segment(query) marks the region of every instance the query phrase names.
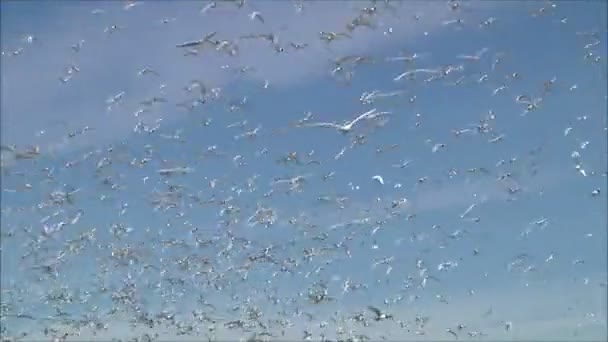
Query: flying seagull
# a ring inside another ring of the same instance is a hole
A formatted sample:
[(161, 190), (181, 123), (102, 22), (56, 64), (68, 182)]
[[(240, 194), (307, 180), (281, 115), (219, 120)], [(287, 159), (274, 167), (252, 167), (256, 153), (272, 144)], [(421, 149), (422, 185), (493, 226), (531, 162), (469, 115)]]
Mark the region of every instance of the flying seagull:
[(352, 131), (356, 123), (364, 119), (371, 119), (383, 115), (390, 114), (387, 112), (378, 112), (375, 108), (360, 115), (356, 118), (341, 125), (336, 123), (315, 122), (311, 123), (303, 124), (302, 127), (317, 127), (332, 128), (337, 130), (341, 133), (346, 134)]

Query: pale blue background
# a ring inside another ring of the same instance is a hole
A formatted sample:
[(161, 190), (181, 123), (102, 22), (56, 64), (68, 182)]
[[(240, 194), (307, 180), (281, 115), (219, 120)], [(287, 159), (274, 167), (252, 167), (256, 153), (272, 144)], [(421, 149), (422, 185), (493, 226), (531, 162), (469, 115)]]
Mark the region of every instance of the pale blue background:
[[(17, 231), (15, 237), (2, 239), (2, 289), (16, 286), (30, 289), (22, 310), (42, 316), (53, 312), (38, 299), (49, 287), (61, 284), (84, 290), (91, 286), (101, 258), (107, 258), (110, 251), (90, 248), (68, 259), (57, 282), (36, 283), (30, 260), (20, 261), (27, 237), (19, 229), (29, 225), (37, 235), (41, 229), (40, 219), (54, 211), (34, 207), (65, 184), (82, 189), (65, 215), (83, 210), (82, 219), (45, 243), (51, 256), (62, 243), (96, 226), (98, 244), (110, 243), (109, 225), (121, 222), (135, 228), (125, 242), (147, 244), (146, 262), (158, 265), (159, 251), (149, 249), (155, 238), (144, 229), (193, 242), (185, 220), (199, 227), (201, 236), (218, 237), (218, 243), (200, 253), (211, 258), (218, 272), (230, 267), (230, 261), (216, 255), (227, 244), (226, 229), (217, 225), (219, 205), (179, 209), (188, 215), (176, 219), (174, 210), (153, 212), (146, 198), (152, 190), (166, 190), (156, 169), (180, 165), (195, 167), (195, 173), (170, 179), (205, 199), (237, 197), (234, 203), (242, 209), (241, 220), (231, 231), (254, 241), (251, 250), (243, 250), (235, 242), (234, 263), (272, 243), (275, 257), (302, 259), (303, 248), (328, 246), (354, 234), (349, 244), (353, 259), (346, 259), (342, 251), (300, 265), (301, 274), (271, 276), (276, 269), (262, 263), (251, 270), (248, 283), (240, 283), (233, 272), (226, 275), (235, 283), (223, 291), (188, 288), (187, 296), (171, 308), (188, 315), (199, 292), (229, 317), (230, 295), (248, 296), (271, 318), (284, 308), (268, 304), (264, 290), (284, 298), (303, 292), (316, 280), (326, 280), (335, 302), (314, 306), (299, 298), (301, 310), (319, 315), (315, 325), (298, 316), (285, 338), (301, 339), (303, 328), (334, 338), (335, 326), (319, 329), (317, 321), (328, 320), (334, 311), (353, 313), (399, 293), (407, 276), (415, 277), (414, 288), (403, 293), (405, 300), (388, 308), (398, 319), (412, 321), (417, 314), (431, 317), (425, 338), (452, 339), (444, 330), (462, 323), (495, 339), (606, 339), (606, 317), (606, 2), (556, 2), (555, 8), (544, 2), (467, 2), (458, 14), (442, 2), (403, 2), (396, 15), (382, 14), (384, 25), (373, 32), (358, 28), (352, 40), (334, 42), (328, 50), (317, 38), (319, 31), (338, 31), (366, 2), (307, 2), (299, 15), (291, 2), (252, 2), (239, 11), (229, 3), (201, 15), (201, 2), (147, 2), (126, 11), (119, 2), (2, 2), (2, 145), (39, 145), (44, 155), (36, 161), (13, 161), (7, 152), (3, 158), (2, 232)], [(357, 102), (362, 91), (405, 89), (405, 97), (377, 101), (376, 108), (394, 112), (386, 126), (368, 135), (367, 143), (333, 159), (349, 139), (331, 130), (290, 128), (286, 134), (273, 134), (311, 111), (319, 121), (343, 121), (371, 108)], [(427, 68), (463, 63), (469, 84), (455, 87), (439, 82), (391, 81), (406, 68), (401, 63), (378, 63), (357, 68), (350, 87), (329, 77), (330, 59), (354, 53), (384, 58), (402, 53), (430, 53), (414, 65)], [(281, 42), (307, 42), (311, 47), (277, 56), (263, 41), (241, 43), (239, 57), (230, 58), (213, 51), (185, 58), (175, 44), (199, 38), (212, 30), (227, 38), (249, 33), (277, 32)], [(182, 128), (183, 144), (153, 135), (132, 134), (138, 102), (158, 94), (162, 82), (168, 102), (144, 117), (149, 122), (163, 118), (160, 133), (171, 134)], [(224, 99), (187, 113), (174, 104), (187, 99), (183, 88), (193, 78), (223, 89)], [(408, 197), (407, 213), (416, 214), (414, 220), (394, 219), (370, 237), (373, 224), (327, 230), (330, 225), (370, 216), (373, 222), (384, 217), (391, 200)], [(478, 122), (490, 110), (496, 112), (495, 132), (505, 134), (504, 142), (490, 144), (490, 135), (456, 137), (450, 132)], [(263, 198), (275, 177), (290, 177), (312, 173), (302, 193)], [(522, 107), (513, 101), (518, 94), (540, 94), (543, 82), (556, 77), (553, 93), (546, 95), (539, 110), (522, 117)], [(257, 202), (277, 209), (279, 222), (269, 229), (243, 224), (255, 211)], [(397, 324), (383, 323), (359, 331), (377, 339), (381, 334), (392, 340), (424, 338), (399, 329)], [(283, 166), (274, 161), (293, 150), (303, 157), (312, 149), (321, 166)], [(144, 289), (146, 281), (159, 281), (157, 271), (148, 271), (137, 278), (151, 311), (160, 310), (160, 295)], [(109, 191), (95, 174), (96, 163), (109, 155), (114, 164), (102, 173), (124, 187), (124, 191)], [(510, 171), (523, 189), (512, 202), (495, 177)], [(536, 272), (508, 272), (507, 265), (520, 253), (527, 253)], [(415, 260), (420, 257), (440, 283), (429, 280), (426, 289), (420, 289)], [(225, 126), (247, 119), (247, 130), (263, 125), (258, 137), (252, 141), (233, 139), (245, 130)], [(349, 206), (343, 210), (316, 202), (319, 195), (349, 196)], [(143, 157), (146, 143), (156, 150), (153, 160), (142, 169), (128, 166), (130, 159)], [(286, 221), (301, 213), (318, 226), (306, 234)], [(475, 82), (501, 51), (507, 56), (485, 84)], [(369, 289), (342, 296), (342, 281), (347, 278), (369, 285)], [(487, 198), (470, 213), (482, 219), (476, 224), (458, 218), (476, 198)], [(457, 60), (458, 54), (470, 54), (484, 47), (490, 49), (478, 64)], [(229, 188), (243, 185), (256, 173), (256, 192), (236, 195)], [(65, 85), (57, 80), (71, 62), (82, 70)], [(589, 39), (575, 33), (598, 29), (601, 43), (585, 51)], [(386, 265), (370, 268), (375, 259), (394, 255), (392, 274), (385, 276)], [(124, 101), (111, 111), (106, 111), (106, 99), (124, 90)], [(247, 95), (247, 103), (241, 112), (227, 112), (225, 103), (238, 100)], [(212, 144), (229, 157), (203, 159), (199, 156)], [(516, 71), (522, 80), (508, 81), (509, 89), (492, 97), (492, 91)], [(577, 174), (570, 154), (577, 149), (588, 177)], [(550, 224), (522, 238), (521, 233), (543, 216)], [(461, 259), (458, 267), (447, 273), (436, 272), (439, 262)], [(127, 268), (113, 268), (109, 283), (119, 287)], [(253, 66), (256, 70), (244, 77), (221, 67)], [(89, 305), (109, 310), (108, 297), (92, 296)], [(267, 24), (250, 21), (246, 16), (255, 8), (262, 12)], [(64, 163), (76, 160), (93, 150), (93, 157), (68, 170)], [(162, 76), (137, 77), (137, 70), (151, 66)], [(466, 27), (442, 26), (441, 21), (463, 17)], [(56, 168), (54, 181), (42, 183), (44, 167)], [(124, 334), (125, 324), (114, 322), (110, 327), (111, 336)], [(90, 132), (67, 141), (67, 133), (90, 126)], [(492, 175), (468, 174), (466, 168), (485, 167)], [(499, 18), (491, 28), (480, 29), (478, 24), (489, 17)], [(102, 30), (113, 23), (126, 28), (107, 36)], [(303, 277), (329, 259), (336, 260), (319, 273)], [(602, 58), (600, 64), (583, 59), (588, 50)], [(374, 149), (398, 143), (397, 149), (377, 155)], [(456, 229), (469, 232), (459, 241), (448, 237)], [(498, 160), (518, 157), (513, 165), (495, 167)], [(69, 49), (82, 38), (86, 41), (78, 55)], [(242, 154), (247, 166), (236, 167), (231, 158)], [(536, 18), (529, 14), (544, 5), (549, 13)], [(390, 167), (405, 159), (414, 161), (405, 169)], [(77, 315), (87, 306), (73, 305), (66, 310)], [(186, 256), (178, 247), (163, 258)], [(385, 179), (383, 188), (370, 178), (378, 173)], [(431, 153), (434, 143), (446, 143), (446, 149)], [(310, 239), (324, 232), (329, 236), (324, 243)], [(29, 45), (21, 39), (29, 33), (38, 39)], [(321, 176), (335, 170), (335, 179), (324, 182)], [(130, 205), (125, 215), (118, 217), (122, 202)], [(513, 321), (513, 330), (505, 333), (503, 321)], [(210, 189), (207, 180), (218, 178), (217, 189)], [(447, 305), (434, 298), (438, 293), (449, 298)], [(449, 169), (459, 169), (458, 176), (448, 179)], [(25, 48), (19, 56), (6, 56), (20, 47)], [(427, 184), (415, 185), (419, 177), (429, 177)], [(11, 192), (32, 183), (33, 190)], [(98, 16), (89, 13), (97, 7), (106, 11)], [(160, 24), (161, 18), (176, 18), (175, 22)], [(416, 113), (421, 113), (420, 127), (415, 129)], [(208, 118), (213, 118), (210, 128), (200, 125)], [(422, 241), (410, 241), (416, 233), (425, 237)], [(67, 220), (61, 214), (49, 222)], [(360, 186), (360, 190), (352, 191), (349, 182)], [(421, 296), (410, 304), (409, 295)], [(269, 154), (255, 156), (265, 147)], [(102, 193), (111, 198), (100, 203)], [(543, 262), (553, 252), (553, 262)], [(481, 317), (491, 307), (491, 317)], [(391, 26), (394, 34), (382, 35)], [(590, 196), (599, 187), (601, 196)], [(571, 125), (570, 135), (562, 134)]]

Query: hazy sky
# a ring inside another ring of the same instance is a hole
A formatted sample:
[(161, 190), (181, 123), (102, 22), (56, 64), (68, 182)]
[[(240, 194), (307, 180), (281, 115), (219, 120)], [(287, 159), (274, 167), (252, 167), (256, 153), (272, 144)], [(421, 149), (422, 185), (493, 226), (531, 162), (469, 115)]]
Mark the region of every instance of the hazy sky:
[[(39, 220), (57, 209), (31, 209), (64, 185), (81, 189), (76, 204), (48, 222), (60, 221), (82, 209), (82, 218), (51, 239), (50, 248), (97, 227), (99, 244), (110, 243), (109, 225), (121, 222), (135, 228), (128, 241), (137, 246), (162, 229), (164, 238), (189, 238), (189, 222), (210, 236), (225, 236), (216, 205), (178, 209), (187, 215), (175, 218), (175, 210), (153, 212), (147, 199), (151, 191), (164, 189), (157, 168), (189, 165), (195, 171), (174, 180), (205, 199), (234, 197), (241, 210), (241, 222), (232, 231), (255, 242), (256, 249), (271, 243), (281, 257), (301, 258), (303, 249), (336, 243), (351, 235), (352, 258), (331, 254), (334, 261), (315, 273), (322, 261), (304, 265), (302, 274), (272, 276), (273, 268), (263, 266), (251, 272), (249, 282), (207, 294), (211, 302), (224, 303), (232, 293), (248, 295), (269, 314), (277, 310), (263, 299), (266, 279), (285, 298), (304, 291), (315, 281), (325, 279), (336, 302), (305, 308), (327, 321), (334, 311), (355, 312), (397, 294), (409, 275), (418, 280), (416, 261), (420, 257), (437, 280), (403, 294), (406, 299), (387, 308), (402, 320), (411, 320), (418, 314), (431, 317), (427, 338), (451, 339), (444, 329), (463, 323), (496, 339), (577, 339), (606, 338), (606, 282), (606, 162), (606, 2), (600, 2), (491, 2), (464, 2), (456, 12), (444, 1), (395, 2), (394, 11), (383, 10), (376, 29), (357, 28), (352, 37), (327, 44), (318, 39), (320, 31), (340, 31), (368, 2), (324, 1), (304, 2), (301, 12), (291, 1), (250, 1), (240, 11), (234, 4), (222, 3), (202, 14), (203, 1), (143, 2), (125, 11), (123, 2), (1, 2), (1, 145), (41, 146), (40, 160), (13, 162), (9, 153), (3, 154), (2, 233), (29, 225), (37, 235), (43, 226)], [(366, 130), (367, 143), (334, 157), (350, 140), (333, 130), (318, 128), (286, 128), (312, 111), (314, 120), (342, 122), (372, 108), (392, 112), (384, 126)], [(245, 34), (273, 32), (285, 47), (291, 42), (310, 45), (303, 50), (276, 53), (265, 40), (239, 42), (239, 55), (231, 57), (212, 50), (190, 57), (174, 46), (215, 31), (220, 39), (234, 39)], [(34, 277), (21, 260), (25, 233), (2, 242), (2, 287)], [(83, 272), (99, 272), (101, 255), (93, 248), (69, 260), (58, 283), (78, 287), (93, 283)], [(408, 68), (432, 68), (461, 65), (465, 68), (445, 79), (427, 83), (424, 79), (393, 81), (409, 67), (404, 62), (385, 62), (385, 58), (415, 53), (423, 57)], [(184, 89), (193, 79), (222, 90), (222, 101), (212, 101), (189, 112), (175, 105), (189, 99)], [(348, 55), (373, 56), (377, 62), (357, 67), (349, 84), (331, 78), (332, 59)], [(306, 175), (304, 192), (263, 197), (273, 179)], [(280, 222), (270, 228), (245, 224), (258, 205), (275, 208)], [(387, 218), (386, 206), (398, 198), (408, 198), (404, 214), (372, 234), (373, 222)], [(303, 158), (311, 151), (321, 165), (285, 166), (275, 161), (293, 150)], [(456, 135), (452, 132), (477, 124), (493, 111), (493, 133)], [(362, 105), (359, 100), (362, 92), (404, 90), (404, 95)], [(514, 100), (520, 94), (543, 98), (538, 110), (522, 115), (525, 107)], [(306, 234), (286, 221), (303, 213), (318, 227)], [(377, 325), (391, 340), (423, 338), (391, 326)], [(129, 160), (144, 158), (145, 145), (154, 146), (154, 159), (144, 168), (129, 167)], [(301, 330), (323, 331), (302, 318), (294, 318), (293, 339), (301, 339)], [(346, 278), (369, 285), (369, 289), (342, 295), (341, 285)], [(345, 210), (316, 200), (321, 195), (350, 197)], [(158, 134), (133, 133), (139, 119), (151, 126), (162, 118)], [(138, 117), (133, 114), (152, 96), (169, 99)], [(496, 176), (509, 172), (520, 192), (511, 196)], [(520, 254), (527, 254), (523, 267), (534, 266), (533, 271), (509, 270), (507, 266)], [(96, 163), (111, 153), (113, 165), (95, 177)], [(109, 175), (124, 191), (109, 191), (99, 181)], [(488, 51), (476, 62), (456, 58), (484, 48)], [(66, 84), (59, 81), (71, 63), (80, 69)], [(377, 259), (393, 256), (392, 271), (386, 276), (387, 265), (371, 266)], [(40, 169), (55, 168), (55, 179), (43, 184)], [(438, 271), (438, 263), (458, 260), (458, 266), (447, 272)], [(214, 144), (225, 157), (199, 157)], [(258, 126), (260, 131), (254, 140), (234, 138)], [(107, 99), (123, 91), (123, 100), (108, 111)], [(255, 175), (256, 191), (236, 194)], [(109, 280), (118, 284), (128, 271), (116, 268)], [(336, 224), (369, 217), (370, 224), (340, 226)], [(576, 170), (572, 152), (577, 151), (586, 176)], [(227, 105), (247, 98), (240, 111), (227, 111)], [(247, 17), (254, 9), (264, 14), (264, 24)], [(228, 244), (223, 239), (211, 248), (211, 258)], [(151, 307), (158, 308), (158, 294), (146, 291)], [(31, 285), (42, 296), (49, 288), (46, 282)], [(136, 74), (146, 66), (155, 69), (160, 76)], [(148, 250), (147, 261), (159, 260), (159, 251)], [(219, 271), (229, 267), (229, 261), (217, 257)], [(477, 224), (460, 215), (474, 205), (467, 217), (479, 217)], [(324, 232), (329, 236), (323, 243), (310, 239)], [(174, 309), (187, 314), (192, 308), (183, 303)], [(89, 131), (72, 138), (66, 136), (87, 126)], [(27, 182), (34, 186), (28, 191), (13, 192)], [(577, 33), (598, 30), (598, 39)], [(513, 321), (513, 331), (504, 332), (504, 321)], [(180, 135), (184, 142), (164, 138), (159, 135)], [(549, 93), (543, 93), (544, 82), (554, 82)], [(393, 167), (406, 159), (412, 162), (407, 168)], [(479, 25), (489, 18), (497, 18), (490, 27)], [(112, 25), (122, 28), (110, 34), (103, 29)], [(246, 120), (245, 128), (226, 126)], [(334, 179), (323, 181), (322, 176), (334, 171)], [(437, 300), (436, 295), (447, 297), (449, 305)], [(83, 40), (79, 53), (70, 48)], [(381, 174), (384, 186), (371, 179)], [(31, 44), (23, 39), (28, 34), (36, 38)], [(445, 23), (460, 18), (464, 25)], [(242, 155), (243, 167), (232, 160)], [(92, 150), (94, 155), (85, 161), (81, 158)], [(129, 210), (117, 216), (125, 202)], [(399, 148), (377, 153), (393, 144)], [(543, 6), (547, 13), (532, 16)], [(164, 258), (181, 256), (174, 250)], [(34, 298), (30, 307), (42, 308)], [(490, 171), (468, 172), (471, 167)], [(436, 143), (446, 146), (433, 152)], [(492, 307), (493, 315), (481, 317)], [(208, 184), (217, 178), (216, 189)]]

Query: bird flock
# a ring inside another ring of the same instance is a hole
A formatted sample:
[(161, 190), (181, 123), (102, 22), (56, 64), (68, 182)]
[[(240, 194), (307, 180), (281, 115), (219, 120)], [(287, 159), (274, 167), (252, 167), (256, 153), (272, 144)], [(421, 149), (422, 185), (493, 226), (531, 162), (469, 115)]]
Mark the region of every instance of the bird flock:
[[(548, 339), (607, 338), (606, 314), (597, 303), (606, 299), (606, 50), (606, 25), (571, 16), (561, 2), (503, 3), (516, 9), (490, 11), (481, 3), (454, 0), (425, 4), (446, 15), (432, 16), (407, 1), (340, 1), (340, 31), (315, 24), (314, 9), (328, 5), (312, 1), (265, 2), (234, 0), (230, 1), (176, 2), (173, 6), (199, 6), (193, 15), (203, 21), (226, 13), (256, 31), (229, 35), (221, 24), (193, 36), (170, 35), (172, 40), (156, 39), (156, 50), (171, 53), (169, 66), (144, 64), (117, 79), (129, 79), (129, 84), (114, 83), (114, 92), (98, 94), (96, 119), (75, 128), (72, 122), (46, 123), (30, 140), (55, 132), (61, 136), (61, 143), (18, 144), (2, 138), (2, 171), (0, 338), (4, 341), (256, 341), (487, 340), (534, 339), (541, 323), (530, 317), (551, 317), (560, 333)], [(153, 2), (117, 0), (103, 9), (86, 9), (81, 16), (95, 18), (105, 45), (137, 28), (137, 22), (112, 18), (116, 10), (131, 15), (153, 10)], [(70, 62), (52, 76), (55, 87), (66, 93), (96, 86), (82, 82), (90, 71), (77, 58), (99, 42), (84, 36), (63, 47)], [(265, 70), (280, 74), (311, 67), (302, 60), (307, 53), (319, 62), (306, 86), (283, 85), (240, 57), (254, 50), (285, 61)], [(51, 45), (40, 35), (29, 34), (2, 44), (2, 69), (31, 54), (40, 64)], [(290, 35), (289, 25), (270, 31), (276, 5), (295, 17), (312, 16), (306, 35)], [(203, 69), (212, 57), (222, 64), (214, 72), (229, 74), (233, 83), (211, 82)], [(128, 124), (128, 132), (109, 142), (94, 138)], [(158, 18), (154, 24), (176, 28), (183, 24), (178, 16)], [(170, 73), (186, 64), (188, 80), (176, 85)], [(133, 95), (141, 84), (152, 85), (154, 92), (140, 98)], [(399, 36), (402, 23), (419, 34), (415, 39)], [(11, 119), (2, 121), (3, 132), (17, 128)], [(100, 59), (106, 73), (115, 73), (113, 64)], [(51, 122), (58, 109), (50, 106), (44, 116)], [(354, 51), (343, 47), (357, 44), (370, 47)], [(138, 49), (139, 40), (129, 40), (130, 49)], [(585, 302), (588, 293), (601, 295)], [(381, 39), (395, 39), (381, 47)]]

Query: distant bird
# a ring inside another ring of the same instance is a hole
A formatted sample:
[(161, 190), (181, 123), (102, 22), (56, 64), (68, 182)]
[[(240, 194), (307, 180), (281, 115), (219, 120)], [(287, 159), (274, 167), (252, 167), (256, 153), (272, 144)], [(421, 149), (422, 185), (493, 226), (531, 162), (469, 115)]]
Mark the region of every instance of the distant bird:
[(157, 173), (162, 176), (169, 176), (177, 174), (183, 175), (186, 174), (191, 173), (195, 170), (194, 169), (190, 167), (177, 167), (173, 168), (161, 169), (157, 170)]
[(328, 43), (335, 40), (339, 38), (352, 38), (352, 36), (346, 33), (336, 32), (327, 32), (323, 31), (319, 33), (320, 39), (325, 41)]
[(124, 27), (116, 25), (110, 25), (104, 29), (104, 33), (111, 34), (116, 31), (123, 29), (124, 29)]
[(504, 86), (501, 86), (493, 90), (493, 96), (497, 95), (500, 92), (506, 89), (507, 89), (507, 87), (503, 85)]
[(399, 81), (404, 78), (410, 78), (416, 74), (419, 73), (440, 74), (442, 73), (442, 70), (438, 69), (417, 69), (413, 70), (410, 70), (396, 76), (393, 80), (395, 81)]
[(426, 53), (421, 54), (415, 53), (413, 55), (407, 56), (388, 57), (386, 60), (389, 61), (402, 61), (406, 63), (412, 63), (417, 60), (424, 56), (429, 55)]
[(28, 44), (32, 44), (39, 39), (36, 37), (30, 34), (26, 34), (22, 39), (23, 42)]
[(308, 47), (308, 44), (306, 43), (300, 44), (291, 42), (290, 45), (293, 49), (298, 50), (304, 49), (304, 48)]
[(497, 19), (493, 17), (489, 17), (489, 18), (485, 20), (481, 23), (479, 24), (480, 28), (487, 27), (488, 27), (495, 23)]
[(438, 143), (433, 146), (432, 151), (434, 153), (438, 152), (440, 149), (445, 147), (446, 145), (442, 143)]
[(85, 40), (80, 40), (79, 42), (71, 46), (71, 49), (75, 52), (79, 52), (84, 44), (85, 42)]
[(193, 41), (189, 41), (179, 44), (176, 45), (177, 48), (179, 48), (202, 47), (204, 43), (209, 43), (213, 44), (214, 42), (210, 40), (218, 33), (214, 31), (208, 34), (202, 38), (203, 39)]
[(488, 48), (482, 48), (473, 55), (458, 55), (457, 58), (472, 61), (479, 61), (484, 54), (488, 51)]
[(137, 75), (140, 76), (146, 75), (147, 74), (151, 74), (156, 76), (160, 76), (158, 72), (157, 72), (153, 69), (149, 67), (144, 67), (143, 69), (139, 71)]
[(396, 168), (400, 168), (402, 169), (407, 167), (412, 161), (410, 160), (406, 160), (404, 161), (403, 161), (398, 164), (393, 164), (392, 166)]
[(458, 340), (458, 335), (450, 328), (448, 328), (447, 327), (446, 332), (454, 336), (456, 340), (457, 338)]
[(212, 2), (208, 4), (201, 9), (200, 13), (203, 14), (210, 10), (211, 9), (216, 8), (217, 5), (215, 1), (212, 1)]
[(141, 3), (137, 1), (127, 1), (123, 8), (125, 11), (129, 10), (134, 7), (140, 5)]
[(371, 178), (374, 180), (375, 180), (382, 185), (384, 185), (384, 181), (382, 177), (383, 176), (378, 175), (376, 175)]
[(265, 22), (263, 17), (262, 16), (261, 12), (257, 11), (253, 11), (253, 12), (249, 14), (250, 21), (251, 20), (257, 20), (263, 23)]
[(452, 25), (456, 24), (458, 25), (462, 25), (464, 24), (464, 20), (460, 19), (454, 19), (450, 20), (447, 20), (442, 22), (441, 24), (444, 26)]
[(174, 18), (164, 18), (159, 21), (162, 24), (166, 24), (176, 21), (176, 19)]

